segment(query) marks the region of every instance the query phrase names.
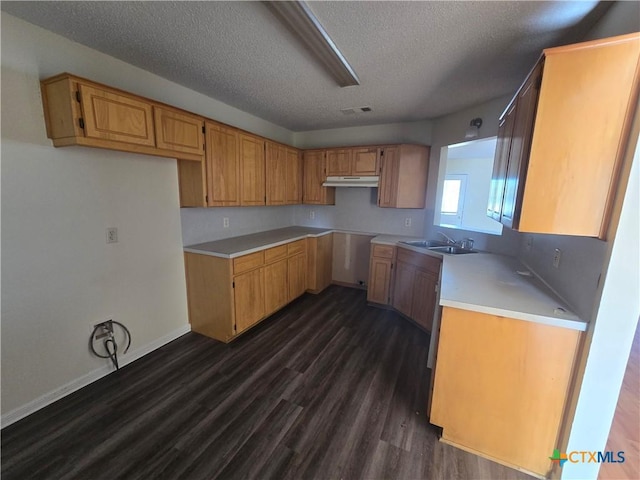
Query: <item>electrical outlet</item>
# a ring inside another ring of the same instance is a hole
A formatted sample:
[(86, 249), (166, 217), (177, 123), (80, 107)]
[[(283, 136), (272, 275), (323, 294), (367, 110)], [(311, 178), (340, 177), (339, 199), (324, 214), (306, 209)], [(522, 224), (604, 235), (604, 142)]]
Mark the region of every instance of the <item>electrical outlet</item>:
[(411, 217), (406, 217), (405, 220), (405, 227), (411, 227), (412, 223), (412, 221)]
[(227, 217), (223, 217), (223, 228), (229, 228), (229, 218)]
[(106, 243), (117, 243), (118, 241), (118, 235), (117, 228), (113, 227), (106, 229)]
[(531, 236), (527, 236), (526, 241), (526, 251), (532, 251), (533, 243), (533, 237)]
[(309, 213), (309, 217), (311, 220), (315, 219), (315, 211), (311, 210)]
[(553, 263), (553, 267), (558, 268), (560, 264), (562, 253), (560, 249), (555, 249), (554, 252)]

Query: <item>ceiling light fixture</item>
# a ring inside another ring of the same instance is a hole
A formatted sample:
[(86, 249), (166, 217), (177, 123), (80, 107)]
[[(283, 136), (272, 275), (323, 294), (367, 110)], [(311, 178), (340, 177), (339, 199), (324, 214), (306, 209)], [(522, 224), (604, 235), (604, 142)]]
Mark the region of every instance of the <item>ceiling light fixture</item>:
[(478, 137), (480, 127), (481, 127), (483, 122), (481, 118), (478, 117), (471, 120), (469, 128), (466, 131), (465, 135), (465, 139), (469, 139)]
[(356, 74), (311, 10), (304, 1), (264, 1), (263, 3), (271, 10), (274, 15), (290, 29), (302, 43), (304, 43), (316, 58), (324, 64), (330, 74), (336, 81), (340, 87), (359, 85), (359, 80)]

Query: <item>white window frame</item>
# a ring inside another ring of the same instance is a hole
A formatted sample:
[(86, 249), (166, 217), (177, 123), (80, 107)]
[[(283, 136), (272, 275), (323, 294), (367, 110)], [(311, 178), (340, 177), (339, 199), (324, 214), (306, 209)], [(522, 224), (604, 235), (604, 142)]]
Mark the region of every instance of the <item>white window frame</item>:
[[(460, 227), (461, 225), (464, 212), (464, 207), (466, 195), (467, 179), (467, 174), (447, 174), (444, 179), (443, 188), (443, 193), (440, 208), (440, 224), (444, 226)], [(442, 212), (442, 205), (445, 198), (445, 189), (446, 181), (456, 180), (460, 182), (460, 186), (458, 198), (457, 212)]]

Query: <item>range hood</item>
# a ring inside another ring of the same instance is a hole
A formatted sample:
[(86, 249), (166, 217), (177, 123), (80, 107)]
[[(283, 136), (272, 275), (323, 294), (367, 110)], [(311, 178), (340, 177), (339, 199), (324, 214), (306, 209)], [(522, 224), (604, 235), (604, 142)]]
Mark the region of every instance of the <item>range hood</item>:
[(321, 186), (328, 187), (378, 187), (379, 181), (379, 176), (328, 176), (326, 180)]

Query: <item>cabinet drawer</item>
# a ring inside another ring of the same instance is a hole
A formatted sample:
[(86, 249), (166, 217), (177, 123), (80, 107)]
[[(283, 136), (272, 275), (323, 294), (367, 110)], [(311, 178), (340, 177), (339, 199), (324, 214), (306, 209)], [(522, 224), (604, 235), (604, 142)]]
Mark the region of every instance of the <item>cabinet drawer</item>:
[(426, 254), (422, 254), (400, 248), (398, 249), (397, 258), (398, 262), (404, 262), (423, 270), (431, 272), (435, 274), (439, 274), (441, 262), (441, 258), (434, 257)]
[(305, 239), (293, 242), (287, 244), (288, 250), (288, 256), (290, 256), (302, 253), (306, 253), (306, 239)]
[(372, 247), (372, 255), (376, 257), (387, 258), (391, 259), (393, 256), (395, 247), (388, 245), (384, 245), (374, 244)]
[(251, 270), (264, 264), (264, 251), (258, 252), (246, 255), (233, 259), (233, 270), (234, 274), (237, 274)]
[(270, 248), (264, 251), (264, 259), (266, 264), (271, 263), (278, 260), (286, 258), (288, 254), (288, 249), (286, 244), (276, 247)]

